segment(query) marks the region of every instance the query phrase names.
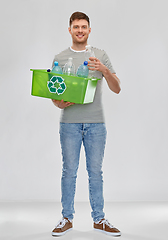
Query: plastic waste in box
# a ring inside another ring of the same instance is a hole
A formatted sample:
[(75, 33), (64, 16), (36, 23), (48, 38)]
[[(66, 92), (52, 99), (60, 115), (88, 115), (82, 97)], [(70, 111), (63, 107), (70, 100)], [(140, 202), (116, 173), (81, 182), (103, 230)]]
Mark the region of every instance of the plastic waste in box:
[(64, 65), (63, 70), (63, 74), (70, 76), (75, 76), (75, 65), (73, 63), (73, 59), (71, 58), (69, 58), (67, 63)]
[(86, 78), (87, 77), (88, 77), (89, 70), (87, 64), (88, 66), (88, 62), (86, 60), (83, 64), (78, 67), (77, 72), (77, 76)]
[(50, 72), (47, 72), (47, 70), (33, 69), (29, 69), (34, 72), (33, 73), (32, 80), (32, 86), (31, 93), (33, 96), (37, 96), (47, 98), (59, 100), (62, 100), (80, 104), (84, 104), (93, 102), (96, 88), (98, 79), (94, 79), (85, 78), (74, 76), (68, 76), (63, 74), (59, 74)]
[(62, 71), (62, 69), (59, 65), (57, 61), (55, 61), (54, 64), (54, 66), (52, 70), (51, 71), (51, 72), (60, 74), (64, 73)]

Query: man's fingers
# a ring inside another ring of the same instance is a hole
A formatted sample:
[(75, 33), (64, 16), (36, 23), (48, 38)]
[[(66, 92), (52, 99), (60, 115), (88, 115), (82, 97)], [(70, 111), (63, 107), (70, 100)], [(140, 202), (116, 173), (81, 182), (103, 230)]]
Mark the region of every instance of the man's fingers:
[(97, 61), (98, 59), (95, 57), (90, 57), (89, 60), (93, 61)]
[(51, 99), (56, 106), (62, 109), (63, 109), (76, 103), (68, 102), (64, 101), (63, 99), (59, 101), (59, 103), (56, 102), (59, 100)]
[(75, 103), (68, 102), (64, 102), (62, 99), (59, 105), (60, 108), (64, 108), (72, 105)]

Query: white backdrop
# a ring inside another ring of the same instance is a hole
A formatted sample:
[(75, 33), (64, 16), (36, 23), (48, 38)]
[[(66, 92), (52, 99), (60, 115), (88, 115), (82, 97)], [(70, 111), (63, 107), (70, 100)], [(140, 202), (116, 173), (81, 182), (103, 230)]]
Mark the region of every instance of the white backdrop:
[[(54, 55), (71, 45), (71, 38), (67, 30), (70, 15), (75, 11), (82, 11), (89, 15), (91, 22), (92, 32), (89, 39), (91, 45), (104, 49), (108, 54), (122, 84), (122, 92), (118, 95), (111, 92), (104, 81), (103, 92), (103, 100), (108, 133), (107, 144), (103, 168), (104, 172), (104, 193), (105, 201), (168, 201), (168, 147), (168, 110), (167, 106), (168, 94), (168, 34), (167, 30), (168, 17), (167, 12), (168, 4), (166, 0), (87, 0), (83, 1), (75, 0), (68, 1), (50, 0), (7, 0), (1, 3), (0, 16), (1, 35), (0, 42), (1, 53), (0, 66), (1, 70), (0, 87), (0, 94), (1, 98), (0, 105), (1, 118), (0, 129), (0, 201), (60, 201), (61, 155), (58, 132), (60, 112), (51, 102), (51, 100), (31, 96), (31, 75), (30, 68), (50, 68)], [(82, 148), (77, 182), (76, 201), (88, 201), (88, 184), (84, 153)]]

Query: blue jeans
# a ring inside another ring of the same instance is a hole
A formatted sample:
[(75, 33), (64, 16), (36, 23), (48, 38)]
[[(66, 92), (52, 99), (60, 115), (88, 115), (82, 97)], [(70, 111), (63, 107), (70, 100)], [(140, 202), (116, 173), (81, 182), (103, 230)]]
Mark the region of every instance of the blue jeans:
[(62, 215), (67, 218), (71, 220), (73, 219), (74, 209), (74, 200), (76, 185), (77, 172), (79, 164), (80, 151), (82, 142), (84, 146), (86, 158), (86, 164), (89, 180), (89, 197), (92, 210), (91, 215), (94, 221), (98, 221), (104, 218), (104, 214), (103, 210), (104, 206), (103, 189), (102, 164), (104, 155), (104, 151), (106, 139), (106, 128), (104, 123), (60, 123), (60, 139), (62, 150), (63, 163), (61, 183), (62, 196), (61, 200), (62, 204)]

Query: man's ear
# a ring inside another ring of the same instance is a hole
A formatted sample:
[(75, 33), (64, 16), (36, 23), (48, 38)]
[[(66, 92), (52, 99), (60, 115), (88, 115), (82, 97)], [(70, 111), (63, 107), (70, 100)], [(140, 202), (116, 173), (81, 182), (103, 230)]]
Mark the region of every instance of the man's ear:
[(71, 27), (68, 27), (68, 30), (71, 35)]

